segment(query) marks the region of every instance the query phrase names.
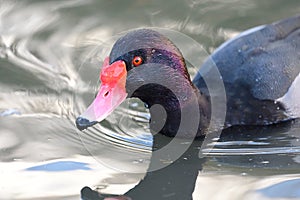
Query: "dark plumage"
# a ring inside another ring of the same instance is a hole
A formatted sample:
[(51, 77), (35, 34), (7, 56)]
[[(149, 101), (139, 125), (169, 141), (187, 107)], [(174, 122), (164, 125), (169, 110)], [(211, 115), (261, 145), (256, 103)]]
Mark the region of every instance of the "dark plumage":
[[(211, 96), (204, 80), (214, 81), (211, 69), (216, 66), (224, 83), (227, 100), (227, 106), (225, 126), (238, 125), (266, 125), (300, 117), (300, 105), (295, 99), (300, 96), (300, 92), (295, 89), (300, 83), (297, 79), (300, 71), (300, 15), (265, 26), (261, 26), (244, 32), (235, 38), (223, 44), (203, 65), (199, 72), (205, 71), (205, 73), (198, 73), (192, 82), (187, 71), (184, 59), (179, 49), (167, 38), (158, 32), (148, 29), (140, 29), (128, 33), (117, 41), (112, 48), (109, 58), (109, 66), (120, 65), (126, 65), (126, 91), (129, 97), (137, 97), (149, 105), (151, 116), (151, 130), (170, 136), (191, 137), (204, 135), (209, 124), (211, 112), (211, 106), (210, 102)], [(77, 121), (77, 127), (85, 128), (92, 125), (91, 119), (87, 124), (82, 123), (86, 118), (80, 117)], [(179, 127), (182, 122), (182, 116), (190, 116), (186, 125), (178, 132)], [(142, 65), (136, 66), (133, 61), (136, 56), (142, 61)], [(196, 133), (192, 133), (191, 128), (198, 119)], [(157, 104), (162, 106), (166, 110), (158, 109)], [(190, 113), (197, 111), (198, 117)], [(214, 91), (217, 99), (218, 92)]]
[[(223, 80), (227, 97), (227, 114), (226, 123), (229, 125), (243, 124), (254, 125), (265, 125), (287, 120), (293, 117), (287, 111), (288, 105), (281, 101), (277, 101), (280, 97), (284, 96), (300, 72), (300, 15), (268, 25), (258, 27), (246, 31), (236, 38), (227, 42), (217, 49), (210, 59), (207, 60), (202, 67), (206, 69), (215, 64), (218, 68)], [(193, 82), (204, 94), (209, 96), (209, 94), (204, 81), (199, 72), (194, 79)], [(208, 73), (205, 78), (211, 78)], [(212, 58), (214, 63), (210, 62)]]

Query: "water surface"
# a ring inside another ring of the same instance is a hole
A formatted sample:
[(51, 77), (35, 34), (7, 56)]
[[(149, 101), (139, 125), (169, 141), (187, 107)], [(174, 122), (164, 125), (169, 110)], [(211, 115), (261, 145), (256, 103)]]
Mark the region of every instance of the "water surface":
[[(131, 0), (125, 1), (94, 1), (90, 0), (44, 1), (28, 0), (24, 1), (2, 0), (0, 4), (0, 173), (0, 199), (80, 199), (80, 189), (87, 185), (103, 193), (122, 194), (135, 186), (142, 178), (150, 162), (152, 141), (148, 126), (149, 112), (139, 100), (128, 100), (102, 123), (82, 133), (75, 129), (74, 120), (92, 100), (98, 87), (98, 78), (103, 59), (107, 56), (114, 38), (121, 32), (140, 27), (154, 27), (165, 28), (181, 32), (197, 41), (209, 54), (223, 42), (248, 28), (282, 19), (300, 13), (300, 4), (298, 0), (278, 0), (268, 1), (264, 0), (228, 1), (212, 0), (160, 1)], [(213, 150), (208, 152), (206, 161), (193, 164), (203, 165), (198, 177), (193, 199), (300, 199), (300, 165), (299, 122), (295, 122), (269, 128), (254, 127), (248, 128), (243, 127), (230, 130), (219, 140), (210, 141), (215, 146)], [(190, 68), (192, 75), (202, 63)], [(190, 57), (200, 57), (196, 53), (190, 52)], [(173, 183), (177, 188), (182, 186), (178, 183)], [(181, 50), (188, 53), (188, 48)], [(206, 58), (201, 55), (202, 61)]]

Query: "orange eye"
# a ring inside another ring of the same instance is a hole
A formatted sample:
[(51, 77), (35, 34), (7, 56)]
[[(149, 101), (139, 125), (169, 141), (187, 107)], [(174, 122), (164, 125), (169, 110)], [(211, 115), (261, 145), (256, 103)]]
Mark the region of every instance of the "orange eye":
[(133, 60), (132, 59), (132, 64), (136, 67), (142, 64), (143, 60), (142, 57), (138, 56), (135, 56)]

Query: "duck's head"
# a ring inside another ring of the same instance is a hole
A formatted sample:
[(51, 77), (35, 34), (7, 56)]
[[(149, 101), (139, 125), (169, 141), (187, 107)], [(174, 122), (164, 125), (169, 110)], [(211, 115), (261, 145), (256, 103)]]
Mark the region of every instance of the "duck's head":
[(75, 120), (78, 129), (82, 130), (103, 120), (117, 107), (127, 98), (134, 97), (140, 98), (143, 101), (150, 107), (155, 104), (160, 104), (167, 110), (173, 111), (178, 109), (179, 103), (177, 98), (188, 98), (190, 88), (192, 85), (189, 75), (187, 71), (184, 59), (178, 48), (165, 36), (155, 31), (148, 29), (138, 29), (130, 32), (116, 41), (108, 57), (104, 61), (100, 76), (101, 82), (101, 86), (95, 99), (85, 112)]

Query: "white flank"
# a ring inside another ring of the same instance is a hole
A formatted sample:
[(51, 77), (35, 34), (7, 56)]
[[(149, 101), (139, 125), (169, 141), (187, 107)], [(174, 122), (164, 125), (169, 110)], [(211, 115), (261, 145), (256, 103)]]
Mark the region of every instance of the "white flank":
[(281, 102), (285, 107), (287, 111), (287, 114), (294, 118), (300, 117), (300, 74), (298, 74), (298, 75), (295, 79), (285, 95), (277, 99), (276, 101)]

